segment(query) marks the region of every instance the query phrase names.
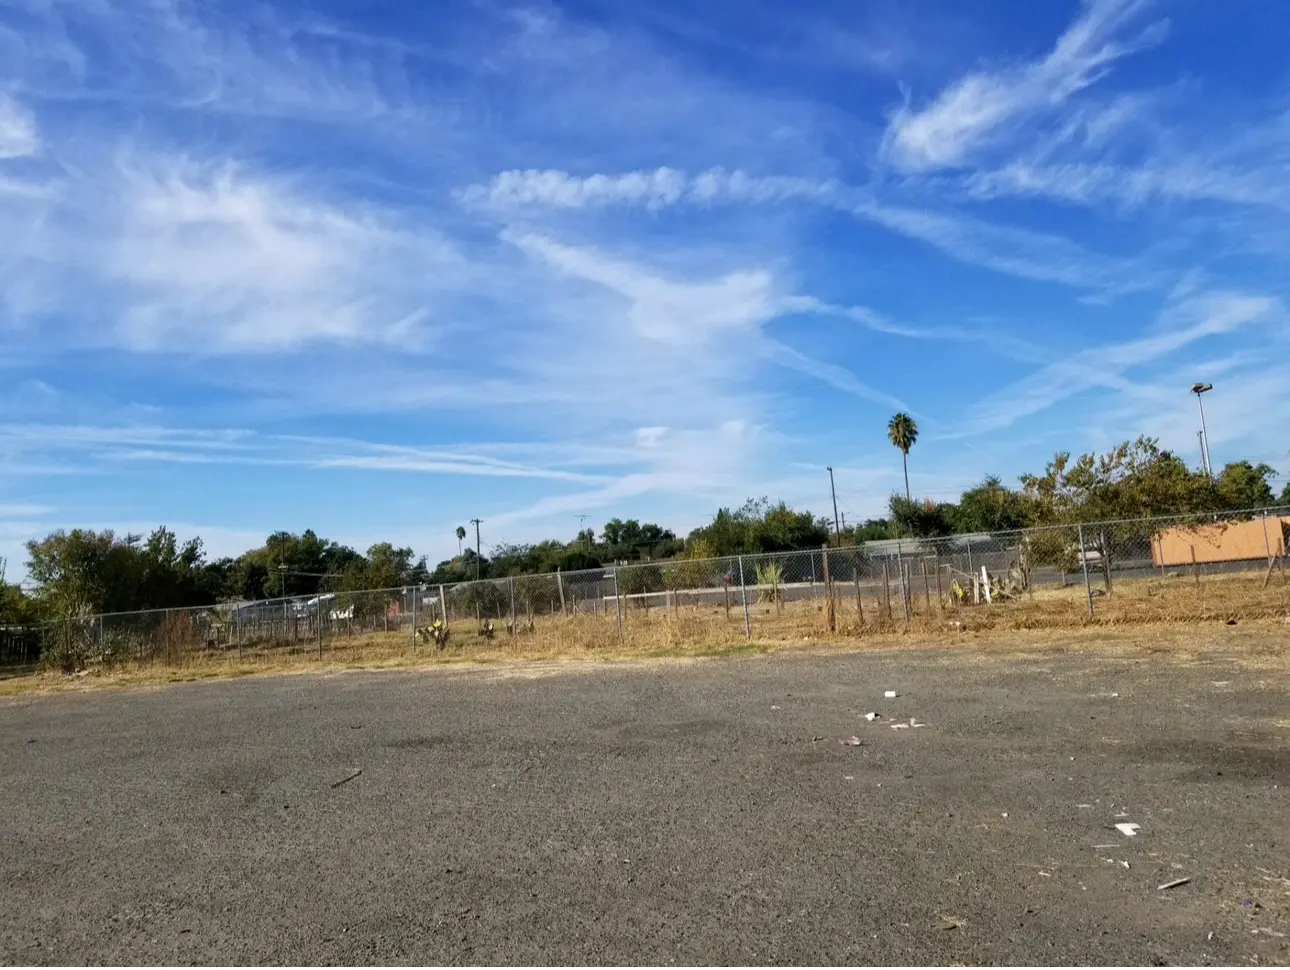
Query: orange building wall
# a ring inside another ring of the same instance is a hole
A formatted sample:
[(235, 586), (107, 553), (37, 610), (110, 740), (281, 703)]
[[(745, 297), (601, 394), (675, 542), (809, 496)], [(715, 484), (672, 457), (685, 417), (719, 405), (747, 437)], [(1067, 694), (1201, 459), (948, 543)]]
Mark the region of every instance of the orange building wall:
[[(1154, 565), (1163, 567), (1191, 565), (1193, 548), (1196, 563), (1209, 563), (1267, 559), (1269, 552), (1278, 557), (1286, 555), (1287, 537), (1290, 532), (1290, 518), (1268, 518), (1249, 521), (1173, 527), (1162, 531), (1151, 539)], [(1266, 540), (1264, 528), (1266, 522)]]

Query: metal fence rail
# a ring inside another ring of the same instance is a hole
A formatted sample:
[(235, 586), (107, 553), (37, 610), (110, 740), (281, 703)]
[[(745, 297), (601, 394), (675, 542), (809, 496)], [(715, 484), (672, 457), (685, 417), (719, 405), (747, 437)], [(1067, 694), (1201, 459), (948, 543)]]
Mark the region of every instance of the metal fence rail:
[[(1018, 625), (1120, 616), (1127, 623), (1143, 617), (1203, 618), (1219, 614), (1270, 615), (1290, 611), (1286, 573), (1290, 506), (1221, 515), (1181, 515), (922, 539), (883, 540), (854, 546), (614, 565), (592, 570), (422, 585), (74, 618), (33, 630), (0, 630), (0, 663), (31, 662), (42, 653), (68, 668), (127, 662), (177, 663), (193, 655), (221, 655), (250, 660), (284, 654), (325, 654), (328, 647), (367, 642), (418, 649), (468, 645), (538, 632), (605, 642), (641, 635), (733, 637), (812, 635), (968, 620), (977, 624), (1005, 614)], [(676, 626), (686, 616), (693, 622), (685, 631)]]

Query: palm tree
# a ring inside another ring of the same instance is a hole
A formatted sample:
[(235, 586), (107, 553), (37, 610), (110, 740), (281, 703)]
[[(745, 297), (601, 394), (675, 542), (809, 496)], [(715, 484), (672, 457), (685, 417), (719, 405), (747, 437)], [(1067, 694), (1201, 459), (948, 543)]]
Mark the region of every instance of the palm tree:
[(458, 526), (455, 531), (456, 536), (459, 544), (459, 559), (462, 554), (462, 544), (467, 534), (464, 526)]
[(888, 436), (891, 443), (899, 449), (902, 453), (907, 501), (911, 499), (908, 472), (908, 453), (917, 440), (918, 430), (916, 422), (906, 412), (899, 412), (890, 419), (888, 426)]

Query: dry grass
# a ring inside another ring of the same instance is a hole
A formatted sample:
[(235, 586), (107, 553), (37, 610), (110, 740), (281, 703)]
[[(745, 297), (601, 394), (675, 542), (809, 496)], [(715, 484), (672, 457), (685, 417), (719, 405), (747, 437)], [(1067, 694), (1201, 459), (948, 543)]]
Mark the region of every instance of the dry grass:
[[(710, 657), (796, 649), (927, 647), (968, 645), (985, 650), (1053, 649), (1071, 643), (1108, 649), (1121, 642), (1139, 650), (1145, 633), (1179, 656), (1212, 641), (1216, 625), (1235, 620), (1284, 633), (1282, 621), (1290, 617), (1290, 584), (1279, 574), (1264, 588), (1262, 576), (1227, 574), (1194, 580), (1192, 576), (1121, 581), (1112, 596), (1095, 596), (1092, 620), (1083, 586), (1040, 589), (1032, 595), (989, 605), (939, 604), (935, 590), (918, 589), (911, 599), (912, 615), (907, 625), (898, 597), (892, 598), (890, 619), (885, 604), (866, 594), (861, 619), (853, 587), (837, 586), (831, 630), (826, 598), (781, 604), (749, 604), (750, 640), (742, 607), (702, 606), (626, 610), (620, 637), (617, 613), (538, 617), (532, 628), (511, 636), (500, 628), (491, 639), (480, 635), (474, 623), (454, 623), (447, 647), (412, 643), (410, 632), (372, 633), (327, 640), (320, 653), (317, 644), (247, 647), (241, 650), (168, 651), (156, 663), (127, 663), (74, 676), (32, 673), (0, 681), (0, 694), (93, 686), (175, 682), (266, 673), (529, 662), (612, 661)], [(1271, 663), (1283, 660), (1279, 636), (1264, 650)]]

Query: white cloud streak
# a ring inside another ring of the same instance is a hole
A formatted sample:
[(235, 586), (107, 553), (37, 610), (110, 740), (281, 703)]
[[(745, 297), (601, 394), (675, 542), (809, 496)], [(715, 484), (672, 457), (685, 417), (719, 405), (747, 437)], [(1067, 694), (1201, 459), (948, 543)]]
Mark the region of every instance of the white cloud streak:
[(901, 108), (891, 120), (884, 143), (884, 156), (900, 169), (916, 172), (960, 166), (982, 147), (1007, 134), (1009, 127), (1064, 104), (1070, 97), (1102, 79), (1116, 60), (1163, 40), (1164, 22), (1156, 22), (1130, 38), (1119, 36), (1148, 5), (1147, 0), (1086, 0), (1080, 15), (1042, 59), (1002, 69), (974, 71), (958, 79), (922, 109)]
[[(615, 206), (637, 206), (655, 210), (668, 205), (771, 204), (804, 201), (843, 212), (932, 247), (958, 261), (1019, 278), (1049, 282), (1115, 295), (1150, 287), (1159, 281), (1152, 272), (1099, 256), (1062, 237), (994, 223), (944, 210), (925, 209), (879, 201), (873, 194), (827, 180), (756, 176), (737, 170), (713, 169), (691, 177), (670, 168), (613, 175), (576, 176), (560, 171), (512, 171), (499, 174), (489, 182), (468, 187), (458, 195), (468, 204), (488, 207), (505, 215), (541, 209), (595, 208)], [(878, 329), (876, 316), (864, 321)]]
[(1273, 298), (1234, 292), (1203, 292), (1166, 305), (1158, 332), (1140, 338), (1079, 351), (1045, 367), (980, 402), (972, 408), (957, 436), (973, 435), (1006, 428), (1027, 417), (1046, 410), (1064, 400), (1096, 388), (1133, 394), (1133, 385), (1126, 375), (1133, 369), (1143, 367), (1208, 338), (1228, 335), (1283, 316), (1280, 304)]
[(0, 91), (0, 160), (19, 158), (36, 154), (40, 148), (40, 140), (34, 114), (10, 95)]
[(376, 443), (344, 438), (262, 434), (246, 429), (193, 429), (162, 427), (25, 424), (0, 426), (0, 454), (11, 461), (75, 459), (80, 468), (107, 468), (128, 463), (185, 464), (410, 472), (460, 476), (522, 478), (581, 483), (601, 481), (604, 476), (587, 470), (543, 466), (501, 458), (483, 448), (446, 449)]

